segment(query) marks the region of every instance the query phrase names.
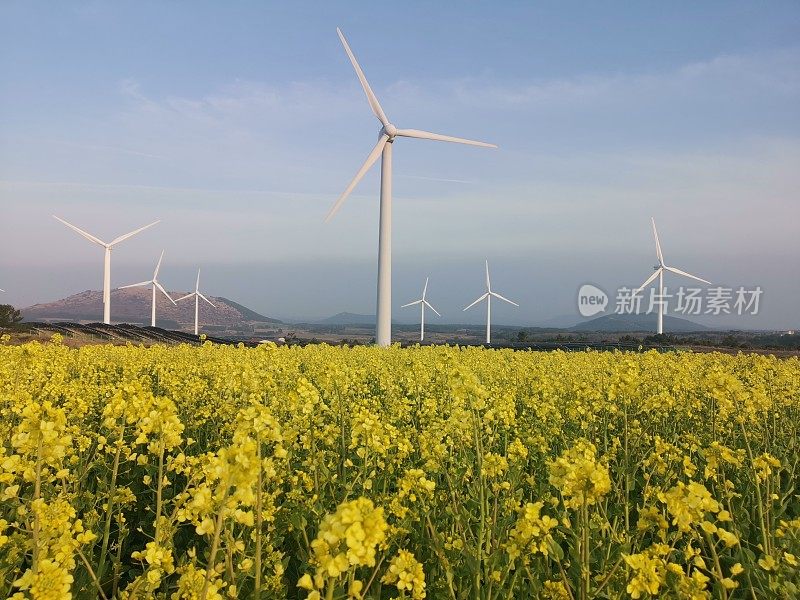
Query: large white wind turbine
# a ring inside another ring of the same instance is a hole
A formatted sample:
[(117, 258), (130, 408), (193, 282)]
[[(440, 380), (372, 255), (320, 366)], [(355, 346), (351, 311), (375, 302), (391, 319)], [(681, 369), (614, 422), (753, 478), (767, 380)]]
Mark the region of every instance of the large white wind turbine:
[(195, 291), (177, 299), (177, 302), (194, 296), (195, 300), (195, 311), (194, 334), (198, 336), (199, 326), (199, 300), (202, 299), (214, 308), (216, 306), (199, 291), (200, 268), (198, 270)]
[(426, 279), (421, 299), (402, 305), (402, 307), (407, 307), (419, 304), (421, 308), (420, 338), (420, 341), (424, 341), (424, 336), (425, 308), (426, 306), (432, 310), (435, 314), (441, 317), (441, 314), (427, 301), (426, 296), (429, 278), (427, 276)]
[(463, 309), (465, 311), (477, 304), (485, 299), (487, 303), (486, 339), (486, 345), (490, 344), (491, 310), (491, 302), (492, 296), (518, 307), (518, 304), (491, 290), (488, 262), (488, 259), (485, 264), (486, 268), (486, 292), (469, 305)]
[(650, 284), (657, 276), (659, 280), (658, 289), (659, 294), (657, 331), (658, 335), (663, 333), (663, 321), (664, 295), (663, 276), (665, 270), (680, 275), (708, 284), (712, 283), (711, 282), (676, 268), (668, 266), (664, 262), (663, 255), (654, 219), (651, 216), (651, 220), (655, 242), (658, 264), (654, 266), (655, 271), (634, 293), (634, 295), (639, 293), (644, 288)]
[(381, 124), (378, 141), (359, 170), (334, 205), (326, 217), (326, 221), (331, 219), (354, 188), (380, 156), (382, 160), (381, 165), (380, 217), (379, 226), (378, 271), (376, 325), (376, 342), (378, 346), (389, 346), (391, 342), (391, 253), (392, 145), (397, 136), (450, 142), (495, 148), (492, 144), (412, 129), (399, 129), (389, 121), (369, 85), (362, 70), (341, 31), (337, 27), (337, 33), (354, 68), (373, 112)]
[(175, 305), (176, 303), (162, 286), (157, 279), (158, 273), (163, 259), (164, 251), (162, 251), (151, 280), (123, 286), (119, 289), (123, 289), (135, 287), (142, 287), (152, 285), (152, 296), (151, 319), (151, 326), (156, 328), (156, 304), (157, 290), (159, 290), (165, 295), (167, 299)]
[(160, 222), (160, 219), (145, 226), (120, 236), (107, 243), (58, 217), (53, 214), (53, 217), (88, 240), (101, 246), (105, 249), (104, 258), (103, 304), (104, 306), (104, 324), (110, 324), (110, 302), (111, 280), (111, 252), (114, 246), (131, 237)]

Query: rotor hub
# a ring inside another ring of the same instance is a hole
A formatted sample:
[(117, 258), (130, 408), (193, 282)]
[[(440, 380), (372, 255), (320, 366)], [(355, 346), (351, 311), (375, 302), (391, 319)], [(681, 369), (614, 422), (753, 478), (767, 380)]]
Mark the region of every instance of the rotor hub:
[(384, 133), (390, 138), (394, 138), (397, 134), (397, 127), (390, 123), (386, 125), (383, 128)]

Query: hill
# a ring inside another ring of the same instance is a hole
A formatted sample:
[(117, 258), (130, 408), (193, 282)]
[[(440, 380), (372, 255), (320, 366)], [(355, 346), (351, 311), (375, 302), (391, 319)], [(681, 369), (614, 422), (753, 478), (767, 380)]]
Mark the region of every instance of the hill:
[[(583, 332), (655, 332), (657, 324), (657, 314), (652, 314), (609, 314), (586, 321), (569, 328), (568, 331)], [(694, 332), (708, 331), (710, 328), (686, 319), (664, 315), (663, 322), (664, 333)]]
[[(65, 320), (77, 322), (84, 321), (94, 322), (101, 321), (103, 313), (102, 300), (102, 292), (88, 290), (51, 303), (38, 304), (22, 309), (24, 321), (56, 321)], [(111, 293), (111, 312), (113, 323), (125, 323), (150, 324), (151, 304), (151, 288), (114, 289)], [(262, 315), (226, 298), (209, 296), (214, 308), (201, 301), (200, 312), (200, 321), (207, 325), (218, 326), (232, 326), (245, 322), (280, 323), (277, 319), (270, 318)], [(194, 322), (194, 298), (186, 299), (173, 306), (160, 292), (157, 296), (157, 316), (158, 324), (189, 324)], [(189, 292), (169, 292), (173, 298), (179, 298)]]
[(313, 322), (319, 325), (373, 325), (374, 327), (376, 317), (373, 315), (368, 315), (345, 312), (342, 312), (330, 317)]

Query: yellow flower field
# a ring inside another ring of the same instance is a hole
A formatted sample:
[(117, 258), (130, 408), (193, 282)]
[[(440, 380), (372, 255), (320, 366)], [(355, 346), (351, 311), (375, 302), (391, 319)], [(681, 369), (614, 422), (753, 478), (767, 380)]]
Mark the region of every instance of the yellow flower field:
[(788, 598), (800, 596), (800, 361), (752, 355), (691, 354), (545, 353), (430, 347), (403, 349), (264, 346), (254, 349), (214, 345), (146, 348), (99, 346), (70, 350), (56, 339), (51, 344), (0, 345), (0, 595), (15, 598), (452, 598)]

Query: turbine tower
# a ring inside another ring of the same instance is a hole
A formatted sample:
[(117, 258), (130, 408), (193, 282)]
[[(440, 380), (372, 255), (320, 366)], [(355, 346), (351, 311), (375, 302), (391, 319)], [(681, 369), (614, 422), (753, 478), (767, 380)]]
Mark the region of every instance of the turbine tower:
[(385, 347), (391, 345), (391, 268), (392, 168), (392, 151), (393, 143), (397, 137), (406, 137), (451, 142), (493, 148), (497, 145), (413, 129), (399, 129), (389, 121), (368, 83), (362, 70), (341, 31), (337, 27), (337, 32), (365, 93), (373, 113), (381, 123), (378, 141), (359, 170), (329, 212), (325, 221), (330, 220), (373, 164), (381, 157), (381, 180), (380, 203), (376, 326), (376, 342), (378, 346)]
[(195, 300), (195, 311), (194, 334), (198, 336), (199, 326), (199, 299), (202, 299), (214, 308), (216, 306), (199, 291), (200, 268), (198, 270), (195, 291), (177, 299), (177, 302), (194, 296)]
[(425, 311), (426, 306), (432, 310), (437, 315), (441, 317), (441, 315), (426, 299), (426, 295), (429, 279), (427, 276), (426, 278), (421, 299), (402, 305), (402, 307), (407, 307), (419, 304), (421, 308), (420, 338), (420, 342), (424, 341), (424, 333)]
[(143, 287), (152, 284), (152, 296), (151, 319), (151, 326), (156, 328), (156, 304), (157, 290), (160, 290), (173, 305), (176, 305), (176, 303), (162, 286), (157, 279), (158, 273), (163, 259), (164, 251), (162, 251), (151, 280), (123, 286), (119, 289), (123, 289), (135, 287)]
[(676, 268), (668, 266), (665, 264), (654, 218), (650, 217), (655, 241), (658, 264), (654, 266), (655, 272), (633, 293), (636, 295), (653, 281), (657, 276), (659, 280), (658, 287), (659, 293), (657, 333), (663, 335), (663, 306), (664, 290), (663, 281), (664, 271), (668, 271), (680, 275), (708, 284), (712, 283), (711, 282)]
[(487, 303), (486, 339), (486, 344), (490, 345), (491, 309), (491, 300), (492, 296), (518, 307), (518, 304), (491, 290), (488, 262), (488, 259), (485, 264), (486, 270), (486, 277), (485, 281), (486, 287), (486, 292), (469, 305), (462, 310), (465, 311), (477, 304), (485, 299)]
[(110, 324), (110, 302), (111, 280), (111, 252), (114, 246), (131, 237), (161, 222), (158, 220), (145, 226), (120, 236), (107, 243), (58, 217), (53, 214), (53, 217), (88, 240), (101, 246), (105, 249), (104, 256), (104, 275), (103, 286), (104, 324)]

